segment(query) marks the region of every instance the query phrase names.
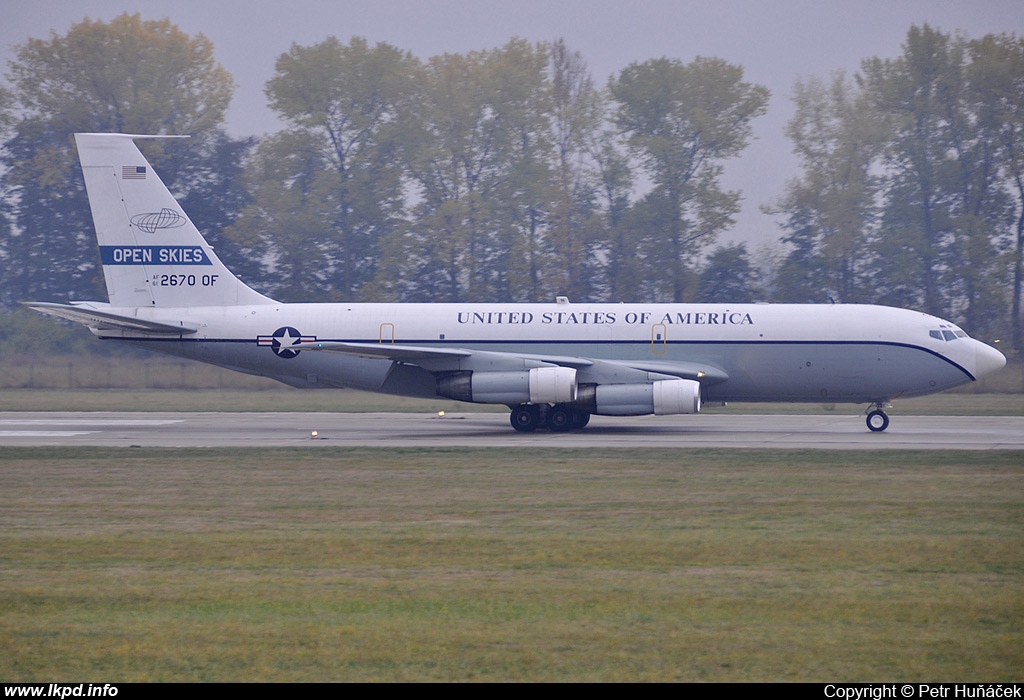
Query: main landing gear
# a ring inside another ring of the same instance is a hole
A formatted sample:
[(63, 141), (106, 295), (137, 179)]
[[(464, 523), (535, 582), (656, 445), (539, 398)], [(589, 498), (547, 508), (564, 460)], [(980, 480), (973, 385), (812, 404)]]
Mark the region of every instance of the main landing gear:
[(875, 403), (867, 409), (866, 423), (869, 430), (873, 432), (881, 432), (886, 430), (890, 421), (888, 416), (883, 409), (889, 404)]
[(532, 432), (541, 428), (547, 428), (554, 432), (564, 432), (585, 427), (589, 423), (590, 414), (567, 404), (557, 404), (553, 406), (545, 404), (521, 404), (512, 408), (510, 416), (510, 423), (515, 430), (521, 432)]

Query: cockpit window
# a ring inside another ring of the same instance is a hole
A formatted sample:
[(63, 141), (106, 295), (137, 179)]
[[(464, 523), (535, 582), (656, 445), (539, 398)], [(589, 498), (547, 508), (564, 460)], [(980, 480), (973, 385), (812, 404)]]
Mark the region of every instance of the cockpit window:
[(969, 337), (967, 333), (959, 329), (953, 330), (946, 330), (945, 327), (941, 330), (929, 330), (929, 336), (934, 339), (944, 341), (952, 341), (961, 338), (967, 338)]

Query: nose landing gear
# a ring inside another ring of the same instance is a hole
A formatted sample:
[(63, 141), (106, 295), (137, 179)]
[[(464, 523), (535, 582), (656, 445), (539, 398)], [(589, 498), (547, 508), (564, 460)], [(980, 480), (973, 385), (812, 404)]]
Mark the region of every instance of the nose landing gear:
[(866, 418), (866, 423), (869, 430), (873, 432), (881, 432), (886, 430), (889, 425), (890, 419), (883, 409), (889, 406), (890, 404), (878, 402), (869, 407)]

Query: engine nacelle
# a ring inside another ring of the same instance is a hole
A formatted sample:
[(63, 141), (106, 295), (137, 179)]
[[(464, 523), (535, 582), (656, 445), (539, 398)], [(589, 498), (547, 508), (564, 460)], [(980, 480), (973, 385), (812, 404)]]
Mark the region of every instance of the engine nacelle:
[(491, 404), (503, 404), (513, 406), (525, 403), (574, 403), (577, 397), (577, 373), (575, 369), (564, 367), (544, 367), (518, 371), (463, 371), (443, 376), (437, 379), (437, 391), (439, 395), (462, 401)]
[(643, 384), (616, 384), (584, 385), (579, 388), (579, 399), (576, 405), (593, 414), (619, 416), (656, 414), (661, 415), (687, 414), (698, 413), (701, 407), (701, 393), (699, 381), (677, 379), (657, 381)]

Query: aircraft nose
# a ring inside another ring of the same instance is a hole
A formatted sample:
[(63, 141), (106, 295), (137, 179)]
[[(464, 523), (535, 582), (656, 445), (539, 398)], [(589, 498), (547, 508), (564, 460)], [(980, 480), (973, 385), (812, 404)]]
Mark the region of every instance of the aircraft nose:
[(999, 351), (988, 345), (978, 341), (976, 343), (975, 356), (975, 373), (978, 378), (994, 372), (1004, 367), (1006, 363), (1006, 357)]

